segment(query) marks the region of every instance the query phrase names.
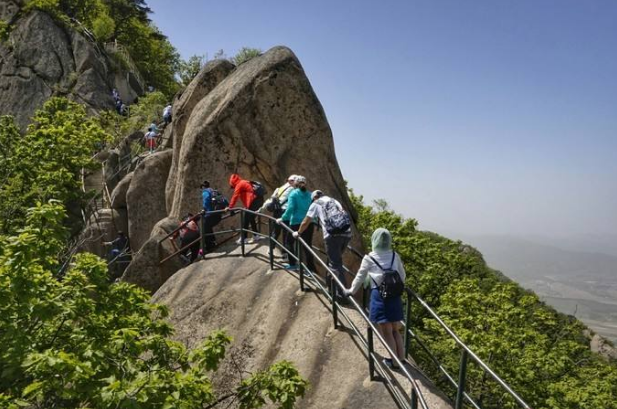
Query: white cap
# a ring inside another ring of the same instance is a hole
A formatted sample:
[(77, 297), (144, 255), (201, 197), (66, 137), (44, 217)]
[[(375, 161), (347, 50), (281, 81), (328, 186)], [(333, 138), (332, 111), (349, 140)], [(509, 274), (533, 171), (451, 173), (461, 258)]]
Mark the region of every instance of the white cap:
[(314, 200), (322, 196), (323, 196), (323, 192), (320, 190), (316, 190), (312, 192), (311, 199)]
[(296, 183), (306, 183), (306, 178), (304, 176), (298, 175), (297, 175), (295, 179)]

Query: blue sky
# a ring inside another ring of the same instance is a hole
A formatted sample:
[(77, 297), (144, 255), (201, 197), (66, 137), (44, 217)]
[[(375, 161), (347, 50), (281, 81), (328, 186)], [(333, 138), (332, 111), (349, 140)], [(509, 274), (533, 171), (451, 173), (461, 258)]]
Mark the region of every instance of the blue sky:
[(206, 54), (211, 58), (219, 48), (231, 56), (244, 46), (266, 49), (276, 45), (287, 45), (297, 54), (325, 110), (333, 130), (339, 163), (348, 184), (369, 201), (384, 197), (398, 213), (418, 219), (421, 229), (451, 234), (536, 234), (556, 236), (592, 233), (611, 234), (617, 230), (617, 23), (617, 1), (543, 0), (427, 1), (247, 1), (149, 0), (154, 20), (186, 59), (193, 54)]

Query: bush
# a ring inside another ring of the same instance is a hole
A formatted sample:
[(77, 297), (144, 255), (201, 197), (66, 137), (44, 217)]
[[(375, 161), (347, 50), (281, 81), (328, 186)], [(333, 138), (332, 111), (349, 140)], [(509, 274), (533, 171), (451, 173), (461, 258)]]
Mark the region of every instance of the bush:
[(105, 12), (102, 12), (95, 18), (92, 24), (92, 30), (97, 40), (100, 41), (105, 42), (112, 38), (115, 28), (115, 23), (111, 17)]
[(238, 53), (233, 57), (232, 56), (231, 61), (237, 66), (248, 61), (253, 58), (260, 56), (262, 54), (262, 50), (256, 48), (242, 47)]

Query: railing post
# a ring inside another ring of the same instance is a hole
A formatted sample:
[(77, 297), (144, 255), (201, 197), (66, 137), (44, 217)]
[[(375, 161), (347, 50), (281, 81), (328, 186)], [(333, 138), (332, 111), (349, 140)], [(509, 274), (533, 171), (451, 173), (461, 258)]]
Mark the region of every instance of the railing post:
[(300, 288), (303, 293), (305, 291), (304, 282), (304, 274), (302, 262), (302, 247), (299, 239), (297, 240), (296, 241), (296, 251), (297, 255), (298, 269), (300, 281)]
[(406, 291), (407, 297), (407, 301), (405, 321), (404, 345), (405, 357), (409, 354), (411, 338), (410, 335), (411, 314), (412, 300), (412, 296), (410, 291)]
[(202, 227), (200, 232), (201, 240), (200, 242), (201, 250), (202, 257), (205, 256), (205, 247), (206, 249), (205, 240), (205, 233), (206, 219), (206, 215), (205, 211), (202, 211), (201, 219), (202, 223)]
[(241, 253), (244, 258), (245, 255), (245, 236), (244, 227), (245, 214), (243, 210), (240, 210), (240, 235), (241, 249)]
[(268, 228), (269, 250), (269, 257), (270, 269), (273, 270), (274, 268), (274, 240), (272, 236), (273, 232), (273, 225), (274, 221), (271, 219), (269, 219)]
[[(332, 305), (332, 309), (334, 324), (334, 328), (338, 330), (338, 316), (337, 305), (336, 301), (337, 295), (336, 297), (337, 292), (335, 279), (332, 276), (331, 283)], [(327, 270), (326, 274), (331, 274), (331, 272)]]
[(368, 290), (366, 288), (362, 287), (362, 307), (364, 311), (367, 311), (368, 304), (367, 300), (368, 301), (367, 293), (370, 293), (370, 286)]
[(461, 356), (459, 372), (459, 379), (456, 400), (455, 405), (455, 409), (462, 409), (464, 401), (464, 393), (466, 380), (467, 368), (468, 354), (467, 350), (463, 349)]
[(375, 378), (375, 365), (373, 357), (374, 350), (373, 333), (372, 327), (369, 325), (367, 328), (368, 351), (369, 371), (370, 380), (373, 381)]
[(411, 394), (411, 409), (417, 409), (418, 407), (418, 397), (416, 389), (413, 385), (412, 387)]

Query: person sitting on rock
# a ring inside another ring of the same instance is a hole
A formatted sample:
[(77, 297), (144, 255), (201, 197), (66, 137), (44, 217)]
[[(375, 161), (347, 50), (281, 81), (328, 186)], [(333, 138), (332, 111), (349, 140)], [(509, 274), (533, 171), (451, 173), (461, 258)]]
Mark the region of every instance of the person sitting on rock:
[[(297, 176), (295, 180), (295, 187), (289, 195), (287, 208), (281, 217), (277, 220), (277, 224), (281, 223), (285, 220), (289, 220), (289, 226), (294, 232), (298, 230), (307, 213), (312, 201), (311, 192), (306, 189), (306, 178), (303, 176)], [(313, 227), (313, 222), (303, 232), (301, 236), (309, 247), (312, 245)], [(314, 261), (311, 252), (306, 248), (304, 249), (306, 264), (310, 271), (315, 271)], [(288, 250), (291, 254), (295, 254), (294, 247), (295, 241), (293, 236), (288, 235), (286, 246)], [(283, 267), (294, 271), (298, 266), (296, 259), (290, 256), (288, 264)]]
[[(228, 207), (224, 210), (228, 211), (234, 207), (240, 199), (245, 207), (249, 210), (257, 212), (263, 203), (263, 198), (256, 195), (252, 184), (250, 181), (242, 179), (238, 174), (235, 173), (230, 176), (229, 183), (234, 192)], [(245, 212), (244, 219), (243, 230), (240, 239), (236, 242), (239, 244), (246, 240), (247, 230), (251, 227), (253, 232), (259, 232), (255, 214)], [(253, 233), (253, 239), (249, 243), (259, 240), (262, 237), (255, 233)]]
[(168, 105), (164, 108), (163, 113), (163, 119), (166, 127), (172, 120), (172, 106), (169, 102)]
[(179, 236), (180, 240), (180, 248), (184, 249), (181, 254), (191, 263), (196, 259), (199, 253), (200, 245), (200, 234), (199, 227), (195, 221), (194, 215), (192, 213), (188, 213), (180, 224), (180, 229), (170, 238), (173, 240)]

